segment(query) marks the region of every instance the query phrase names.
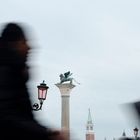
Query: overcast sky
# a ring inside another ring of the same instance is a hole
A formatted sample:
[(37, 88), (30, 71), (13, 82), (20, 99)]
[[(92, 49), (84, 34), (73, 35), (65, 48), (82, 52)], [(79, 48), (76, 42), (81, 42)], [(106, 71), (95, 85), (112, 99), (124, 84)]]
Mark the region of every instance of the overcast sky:
[(128, 102), (132, 102), (140, 98), (140, 91), (139, 87), (140, 83), (140, 10), (140, 0), (58, 0), (3, 0), (5, 1), (0, 0), (0, 20), (1, 24), (11, 21), (25, 23), (25, 25), (29, 27), (28, 30), (30, 38), (30, 42), (34, 49), (32, 51), (30, 55), (29, 63), (31, 66), (31, 78), (28, 84), (31, 92), (31, 99), (33, 102), (37, 101), (37, 90), (36, 86), (44, 80), (49, 87), (47, 99), (44, 103), (42, 111), (36, 112), (34, 113), (37, 119), (43, 124), (58, 128), (61, 128), (61, 97), (58, 88), (54, 85), (59, 82), (59, 74), (70, 70), (73, 74), (72, 76), (82, 84), (76, 86), (72, 91), (70, 99), (70, 127), (74, 138), (81, 140), (85, 140), (86, 124), (88, 116), (88, 108), (90, 108), (94, 126), (95, 140), (103, 140), (105, 136), (109, 140), (120, 137), (124, 129), (129, 137), (133, 135), (133, 129), (136, 125), (121, 109), (120, 105)]

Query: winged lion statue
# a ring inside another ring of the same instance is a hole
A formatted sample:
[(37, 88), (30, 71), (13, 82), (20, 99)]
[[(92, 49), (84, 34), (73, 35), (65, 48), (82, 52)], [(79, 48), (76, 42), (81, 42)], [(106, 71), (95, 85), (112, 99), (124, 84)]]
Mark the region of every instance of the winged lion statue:
[(81, 84), (77, 82), (74, 78), (70, 77), (72, 74), (69, 70), (68, 72), (66, 72), (63, 74), (61, 74), (59, 75), (60, 79), (60, 84), (61, 84), (68, 81), (70, 82), (71, 85), (72, 83), (73, 79), (76, 83)]

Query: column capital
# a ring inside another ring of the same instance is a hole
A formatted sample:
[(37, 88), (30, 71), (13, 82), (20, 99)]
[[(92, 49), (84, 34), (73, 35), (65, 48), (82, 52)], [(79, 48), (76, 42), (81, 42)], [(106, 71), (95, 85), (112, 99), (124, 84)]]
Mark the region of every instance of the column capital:
[(62, 96), (69, 96), (70, 92), (75, 86), (75, 85), (70, 83), (66, 83), (60, 84), (62, 83), (56, 83), (58, 84), (54, 84), (59, 88), (61, 95)]

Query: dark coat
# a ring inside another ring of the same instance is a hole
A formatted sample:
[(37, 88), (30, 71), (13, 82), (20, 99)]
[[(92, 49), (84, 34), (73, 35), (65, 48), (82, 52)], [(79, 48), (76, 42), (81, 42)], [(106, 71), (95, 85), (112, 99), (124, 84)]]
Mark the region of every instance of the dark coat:
[(7, 46), (0, 46), (0, 137), (4, 137), (4, 140), (7, 140), (10, 136), (10, 139), (18, 140), (27, 139), (43, 139), (47, 140), (48, 138), (48, 131), (45, 127), (40, 125), (34, 118), (32, 112), (32, 107), (29, 98), (28, 89), (27, 91), (26, 83), (28, 79), (28, 69), (26, 65), (26, 60), (20, 56), (18, 54), (14, 49), (11, 49)]

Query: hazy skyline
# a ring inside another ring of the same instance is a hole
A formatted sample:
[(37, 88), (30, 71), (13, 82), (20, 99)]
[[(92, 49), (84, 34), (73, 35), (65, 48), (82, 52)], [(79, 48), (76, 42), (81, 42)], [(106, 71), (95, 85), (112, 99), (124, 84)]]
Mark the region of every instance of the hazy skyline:
[(44, 103), (43, 110), (35, 113), (37, 119), (45, 125), (49, 124), (60, 129), (61, 121), (61, 99), (59, 91), (55, 85), (59, 80), (59, 74), (70, 70), (73, 74), (72, 76), (81, 84), (76, 86), (72, 91), (70, 99), (70, 126), (72, 132), (77, 139), (85, 140), (86, 127), (86, 123), (88, 116), (88, 109), (90, 108), (94, 126), (95, 138), (97, 140), (103, 140), (105, 136), (109, 140), (121, 136), (124, 129), (126, 131), (126, 135), (133, 136), (133, 129), (136, 125), (133, 121), (129, 119), (121, 109), (120, 105), (124, 103), (134, 101), (139, 98), (140, 64), (140, 7), (140, 0), (119, 0), (115, 1), (111, 0), (73, 0), (69, 1), (63, 0), (39, 0), (41, 1), (25, 0), (7, 0), (3, 1), (1, 0), (0, 9), (0, 18), (1, 24), (12, 21), (24, 23), (32, 29), (28, 30), (31, 34), (31, 44), (36, 48), (32, 51), (29, 63), (32, 67), (31, 72), (32, 76), (29, 85), (31, 93), (31, 98), (33, 102), (37, 101), (37, 90), (36, 86), (44, 80), (49, 87), (47, 99)]

